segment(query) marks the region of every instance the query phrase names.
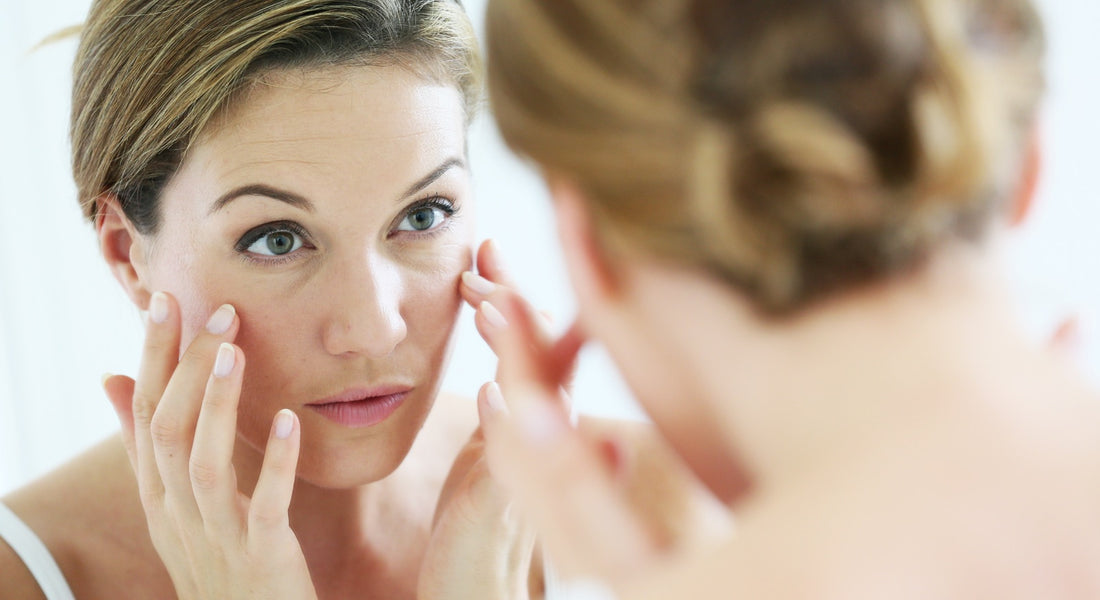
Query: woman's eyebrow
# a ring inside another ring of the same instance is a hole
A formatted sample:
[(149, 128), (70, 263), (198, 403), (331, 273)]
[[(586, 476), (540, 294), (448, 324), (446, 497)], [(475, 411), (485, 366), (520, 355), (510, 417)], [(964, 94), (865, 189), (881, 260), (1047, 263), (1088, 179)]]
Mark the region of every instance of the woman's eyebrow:
[(261, 184), (251, 184), (235, 188), (225, 193), (216, 200), (211, 207), (209, 214), (215, 213), (237, 198), (244, 196), (262, 196), (277, 200), (302, 209), (308, 212), (314, 212), (314, 206), (309, 200), (295, 193)]
[(433, 183), (449, 170), (454, 167), (466, 168), (463, 159), (456, 157), (451, 157), (434, 170), (411, 186), (399, 199), (403, 199), (416, 194)]
[[(286, 203), (309, 212), (315, 212), (313, 204), (307, 199), (295, 193), (262, 184), (249, 184), (232, 189), (221, 196), (212, 204), (209, 214), (217, 212), (234, 200), (243, 196), (262, 196)], [(450, 158), (430, 173), (413, 184), (401, 197), (403, 199), (413, 195), (427, 187), (453, 167), (465, 167), (464, 161), (460, 158)]]

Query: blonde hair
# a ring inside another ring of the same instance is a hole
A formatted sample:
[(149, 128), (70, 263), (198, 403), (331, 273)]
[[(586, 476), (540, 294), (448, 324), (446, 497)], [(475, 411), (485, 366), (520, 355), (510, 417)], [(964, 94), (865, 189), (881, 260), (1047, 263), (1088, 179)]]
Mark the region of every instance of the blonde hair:
[(71, 126), (73, 172), (84, 214), (94, 220), (100, 196), (115, 194), (127, 216), (143, 234), (156, 231), (160, 192), (200, 133), (250, 82), (275, 69), (354, 65), (401, 64), (428, 78), (456, 86), (463, 95), (468, 120), (475, 115), (480, 97), (480, 55), (472, 27), (458, 0), (95, 0), (83, 30), (75, 62)]
[(642, 253), (703, 268), (743, 291), (763, 310), (777, 315), (831, 293), (911, 268), (949, 236), (978, 240), (998, 202), (1010, 196), (1026, 149), (1041, 88), (1042, 35), (1038, 17), (1026, 0), (490, 0), (487, 16), (489, 87), (493, 110), (506, 143), (550, 172), (568, 176), (584, 189), (600, 242), (616, 254)]

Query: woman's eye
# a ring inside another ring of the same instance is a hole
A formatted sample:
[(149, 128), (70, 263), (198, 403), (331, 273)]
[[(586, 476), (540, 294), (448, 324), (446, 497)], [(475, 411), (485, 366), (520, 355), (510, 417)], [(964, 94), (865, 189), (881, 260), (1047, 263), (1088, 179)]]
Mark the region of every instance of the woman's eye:
[(297, 250), (303, 246), (303, 240), (298, 234), (288, 231), (275, 231), (263, 235), (247, 247), (247, 251), (255, 254), (269, 256), (281, 256)]
[(448, 214), (443, 208), (435, 206), (421, 206), (410, 211), (397, 227), (398, 231), (415, 231), (420, 232), (427, 231), (439, 226), (446, 218)]

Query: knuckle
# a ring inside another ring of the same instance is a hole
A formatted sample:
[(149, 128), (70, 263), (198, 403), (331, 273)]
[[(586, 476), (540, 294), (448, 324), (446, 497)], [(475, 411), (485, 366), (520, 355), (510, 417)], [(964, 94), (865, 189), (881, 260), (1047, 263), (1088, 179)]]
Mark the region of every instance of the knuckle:
[(152, 331), (145, 341), (145, 354), (154, 356), (169, 355), (174, 352), (179, 352), (172, 336), (166, 332), (160, 331)]
[(214, 341), (207, 333), (201, 332), (198, 336), (187, 348), (180, 358), (179, 363), (181, 365), (199, 366), (213, 360), (213, 356), (218, 344), (211, 343)]
[(156, 412), (157, 404), (149, 399), (148, 396), (143, 395), (135, 395), (132, 405), (132, 412), (135, 423), (145, 426), (149, 426), (154, 418)]
[(163, 449), (170, 450), (174, 449), (180, 444), (181, 438), (181, 431), (179, 421), (175, 416), (162, 412), (157, 412), (151, 417), (149, 429), (151, 437), (155, 446)]
[(221, 471), (217, 466), (202, 460), (192, 459), (189, 463), (189, 474), (192, 484), (196, 489), (209, 491), (216, 488), (221, 480), (223, 480)]
[(213, 386), (206, 391), (202, 401), (202, 410), (218, 413), (227, 413), (236, 409), (237, 400), (236, 396), (232, 396), (227, 386), (216, 382)]
[(159, 515), (164, 496), (162, 490), (145, 485), (140, 486), (139, 494), (142, 505), (145, 510), (147, 517), (152, 518), (157, 515)]
[(290, 525), (287, 512), (265, 506), (254, 506), (249, 518), (251, 527), (261, 529), (274, 529)]

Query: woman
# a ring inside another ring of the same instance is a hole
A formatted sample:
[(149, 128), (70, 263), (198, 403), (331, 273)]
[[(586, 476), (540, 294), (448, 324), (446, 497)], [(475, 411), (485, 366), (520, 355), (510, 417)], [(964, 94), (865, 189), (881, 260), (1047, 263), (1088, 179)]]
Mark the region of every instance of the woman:
[[(112, 376), (104, 382), (125, 430), (52, 474), (5, 498), (4, 523), (16, 523), (19, 539), (2, 530), (11, 547), (0, 544), (0, 597), (33, 598), (72, 592), (77, 598), (270, 597), (280, 593), (334, 597), (514, 598), (528, 593), (533, 537), (511, 513), (482, 465), (474, 403), (439, 394), (439, 386), (460, 304), (478, 299), (478, 291), (458, 281), (473, 259), (473, 207), (466, 154), (466, 129), (479, 99), (478, 54), (471, 28), (458, 3), (447, 0), (236, 0), (98, 0), (89, 14), (76, 59), (72, 123), (73, 167), (83, 209), (96, 228), (104, 260), (136, 306), (147, 312), (147, 341), (138, 378)], [(505, 294), (496, 255), (486, 246), (478, 257), (487, 279), (466, 278), (476, 288)]]
[(651, 545), (650, 534), (550, 397), (559, 383), (547, 365), (566, 360), (575, 344), (533, 344), (528, 320), (507, 301), (499, 303), (507, 324), (488, 333), (501, 356), (500, 395), (491, 388), (481, 403), (491, 469), (535, 523), (552, 560), (569, 576), (604, 583), (600, 597), (653, 598), (1100, 598), (1100, 407), (1095, 394), (1060, 356), (1030, 342), (1009, 302), (995, 256), (1004, 229), (1027, 213), (1038, 165), (1035, 131), (1043, 41), (1037, 17), (1028, 0), (674, 1), (490, 0), (487, 21), (490, 98), (505, 141), (541, 166), (552, 192), (561, 242), (580, 310), (581, 330), (606, 346), (645, 409), (681, 458), (737, 515), (737, 536), (717, 545), (668, 553)]

